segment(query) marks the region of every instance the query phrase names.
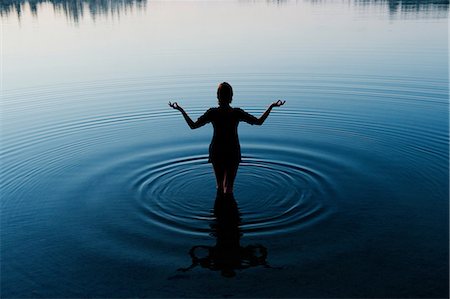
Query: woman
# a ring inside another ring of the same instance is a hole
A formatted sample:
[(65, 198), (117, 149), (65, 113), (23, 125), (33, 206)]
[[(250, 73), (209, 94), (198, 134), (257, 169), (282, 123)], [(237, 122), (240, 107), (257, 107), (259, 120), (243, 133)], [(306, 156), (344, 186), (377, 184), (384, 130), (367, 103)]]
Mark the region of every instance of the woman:
[(219, 85), (217, 92), (217, 96), (219, 107), (208, 109), (195, 123), (187, 114), (176, 102), (173, 103), (169, 102), (169, 106), (181, 112), (184, 118), (191, 129), (195, 129), (211, 122), (214, 128), (214, 134), (209, 149), (209, 158), (208, 162), (212, 163), (216, 178), (218, 193), (222, 193), (229, 194), (233, 193), (233, 186), (239, 164), (241, 161), (241, 154), (237, 128), (240, 121), (246, 122), (252, 125), (262, 125), (270, 113), (273, 107), (278, 107), (284, 105), (285, 101), (278, 100), (270, 105), (260, 118), (253, 116), (239, 108), (233, 108), (229, 105), (232, 101), (233, 93), (232, 86), (225, 81)]

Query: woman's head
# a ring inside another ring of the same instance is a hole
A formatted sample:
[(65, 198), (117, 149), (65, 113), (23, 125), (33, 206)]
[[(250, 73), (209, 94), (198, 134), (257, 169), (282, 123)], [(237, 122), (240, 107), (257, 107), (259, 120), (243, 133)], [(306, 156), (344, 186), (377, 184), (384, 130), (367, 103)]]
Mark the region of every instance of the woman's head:
[(217, 98), (220, 106), (221, 105), (229, 104), (232, 102), (233, 92), (232, 88), (230, 84), (226, 82), (222, 82), (224, 83), (219, 84), (217, 92)]

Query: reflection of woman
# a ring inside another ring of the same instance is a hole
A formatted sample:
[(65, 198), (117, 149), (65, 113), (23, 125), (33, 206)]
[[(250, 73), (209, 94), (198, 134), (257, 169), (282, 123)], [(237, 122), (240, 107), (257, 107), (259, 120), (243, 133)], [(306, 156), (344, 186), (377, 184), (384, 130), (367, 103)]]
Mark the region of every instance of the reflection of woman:
[(218, 239), (215, 246), (198, 245), (191, 248), (189, 254), (192, 260), (192, 264), (189, 267), (177, 269), (180, 271), (186, 272), (198, 266), (214, 271), (219, 271), (224, 277), (232, 277), (236, 275), (236, 270), (243, 270), (253, 267), (262, 266), (268, 268), (272, 268), (267, 261), (267, 249), (263, 246), (258, 244), (243, 246), (240, 245), (240, 240), (242, 233), (239, 226), (241, 221), (237, 203), (232, 194), (226, 196), (218, 194), (215, 201), (214, 210), (215, 221), (211, 225), (213, 235)]
[(252, 125), (262, 125), (266, 118), (267, 118), (273, 107), (277, 107), (283, 105), (285, 101), (278, 100), (270, 105), (260, 118), (256, 118), (243, 110), (239, 108), (232, 108), (230, 105), (233, 95), (233, 91), (230, 84), (224, 82), (219, 85), (217, 92), (219, 107), (209, 109), (200, 117), (194, 122), (183, 109), (176, 102), (168, 104), (173, 108), (180, 111), (191, 129), (195, 129), (211, 122), (214, 128), (214, 132), (209, 151), (209, 161), (213, 166), (216, 178), (218, 191), (226, 193), (233, 193), (233, 186), (237, 171), (241, 158), (240, 146), (238, 137), (237, 128), (240, 121), (246, 122)]

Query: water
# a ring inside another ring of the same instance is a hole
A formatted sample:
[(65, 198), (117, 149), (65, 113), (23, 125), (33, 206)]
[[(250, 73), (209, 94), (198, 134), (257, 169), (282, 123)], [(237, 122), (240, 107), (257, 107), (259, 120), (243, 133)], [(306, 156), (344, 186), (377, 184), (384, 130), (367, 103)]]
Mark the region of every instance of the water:
[[(169, 2), (123, 1), (6, 1), (0, 5), (3, 35), (3, 57), (1, 149), (1, 297), (448, 297), (448, 182), (448, 1), (259, 1)], [(286, 99), (286, 105), (275, 109), (262, 127), (240, 124), (239, 131), (243, 156), (235, 187), (236, 207), (225, 213), (224, 219), (214, 214), (215, 180), (206, 156), (213, 128), (207, 126), (192, 132), (178, 113), (167, 106), (167, 101), (176, 99), (194, 119), (216, 103), (215, 94), (218, 82), (230, 81), (236, 93), (232, 104), (258, 116), (275, 99)], [(249, 268), (236, 270), (233, 279), (199, 265), (185, 272), (177, 271), (192, 264), (190, 250), (201, 259), (220, 246), (227, 237), (254, 258), (233, 255)]]

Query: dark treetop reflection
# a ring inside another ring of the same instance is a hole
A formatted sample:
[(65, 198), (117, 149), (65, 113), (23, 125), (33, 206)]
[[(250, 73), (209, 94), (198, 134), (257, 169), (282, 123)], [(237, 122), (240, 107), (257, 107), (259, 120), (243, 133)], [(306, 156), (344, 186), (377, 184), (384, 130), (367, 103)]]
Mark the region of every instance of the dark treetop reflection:
[(0, 3), (0, 15), (7, 15), (12, 13), (16, 13), (19, 19), (26, 5), (29, 5), (31, 11), (34, 15), (38, 15), (38, 6), (45, 3), (51, 3), (56, 11), (63, 11), (67, 17), (77, 22), (83, 17), (86, 11), (88, 11), (93, 19), (98, 15), (117, 15), (120, 13), (125, 13), (132, 9), (141, 9), (146, 8), (147, 0), (2, 0)]
[[(27, 4), (34, 15), (38, 15), (38, 6), (45, 3), (51, 3), (55, 10), (64, 12), (66, 16), (77, 23), (84, 15), (88, 11), (93, 19), (98, 15), (117, 15), (120, 13), (125, 13), (132, 9), (141, 9), (146, 8), (147, 0), (2, 0), (0, 3), (0, 15), (16, 14), (19, 19)], [(341, 0), (344, 2), (349, 2), (357, 6), (384, 6), (388, 8), (391, 15), (398, 15), (418, 16), (422, 17), (430, 14), (434, 17), (447, 17), (447, 13), (449, 4), (449, 0)], [(291, 2), (287, 0), (270, 0), (266, 2), (269, 2), (277, 5)], [(329, 2), (329, 0), (309, 0), (310, 2), (323, 3)]]
[(447, 17), (447, 13), (449, 4), (449, 0), (356, 0), (355, 4), (364, 5), (383, 5), (388, 7), (390, 15), (397, 15), (395, 14), (405, 15), (416, 16), (420, 14), (423, 16), (431, 13), (434, 17)]

